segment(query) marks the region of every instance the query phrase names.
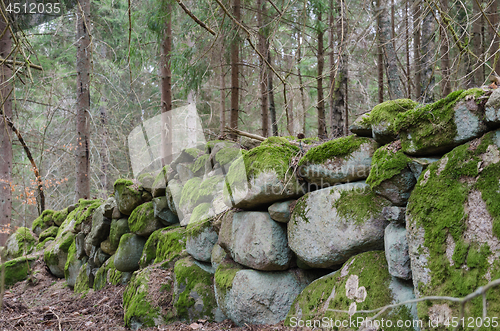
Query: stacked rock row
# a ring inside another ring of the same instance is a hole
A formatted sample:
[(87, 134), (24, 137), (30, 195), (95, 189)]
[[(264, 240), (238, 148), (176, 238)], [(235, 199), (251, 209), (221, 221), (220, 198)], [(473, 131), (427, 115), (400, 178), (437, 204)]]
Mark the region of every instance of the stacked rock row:
[[(63, 278), (80, 293), (110, 284), (128, 283), (124, 293), (125, 324), (133, 328), (158, 325), (178, 320), (221, 320), (228, 317), (240, 325), (285, 322), (286, 325), (361, 330), (373, 327), (366, 314), (358, 312), (429, 295), (463, 297), (489, 281), (500, 277), (500, 192), (500, 131), (494, 131), (500, 124), (500, 91), (471, 90), (454, 92), (434, 104), (420, 105), (406, 99), (383, 102), (350, 126), (354, 135), (319, 144), (280, 137), (270, 137), (248, 152), (231, 143), (220, 141), (209, 142), (205, 146), (183, 150), (172, 163), (156, 175), (142, 174), (137, 181), (117, 180), (114, 196), (106, 201), (83, 201), (60, 212), (45, 211), (33, 224), (34, 237), (23, 227), (8, 240), (7, 252), (11, 258), (36, 250), (43, 251), (45, 261), (53, 274)], [(378, 316), (377, 321), (386, 321), (383, 330), (422, 329), (442, 328), (448, 316), (459, 316), (459, 306), (443, 301), (401, 305)], [(495, 317), (500, 309), (499, 289), (491, 289), (487, 297), (487, 316)], [(5, 263), (12, 276), (26, 274), (21, 268), (36, 257), (29, 255)], [(465, 308), (466, 317), (482, 317), (483, 308), (479, 298)]]

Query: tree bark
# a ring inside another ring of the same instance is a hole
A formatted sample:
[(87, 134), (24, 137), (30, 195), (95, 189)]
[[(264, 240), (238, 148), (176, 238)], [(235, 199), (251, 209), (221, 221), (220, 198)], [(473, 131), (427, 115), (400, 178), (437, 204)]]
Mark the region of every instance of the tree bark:
[(433, 13), (434, 9), (431, 7), (427, 6), (425, 15), (422, 24), (422, 46), (421, 50), (422, 54), (422, 87), (423, 98), (425, 103), (430, 103), (434, 101), (434, 95), (433, 90), (435, 79), (433, 72), (435, 52), (436, 47), (435, 44), (435, 21)]
[(220, 135), (222, 136), (224, 133), (226, 119), (225, 115), (226, 111), (225, 98), (226, 100), (226, 86), (225, 81), (224, 64), (223, 57), (221, 54), (221, 60), (220, 79), (220, 83), (221, 87), (220, 92), (220, 106), (221, 104), (220, 113)]
[[(9, 126), (6, 118), (12, 118), (12, 105), (10, 96), (12, 92), (13, 86), (10, 80), (13, 71), (5, 64), (0, 66), (0, 101), (2, 105), (2, 111), (4, 116), (0, 116), (0, 246), (4, 246), (8, 237), (11, 226), (12, 202), (12, 160), (13, 156), (12, 147), (12, 130)], [(0, 40), (0, 55), (4, 60), (9, 56), (12, 46), (11, 37), (8, 25), (0, 15), (0, 32), (2, 36)]]
[(162, 42), (162, 46), (160, 59), (161, 77), (162, 86), (161, 87), (161, 121), (162, 125), (161, 136), (161, 150), (160, 154), (162, 167), (163, 166), (170, 164), (173, 158), (173, 139), (172, 116), (172, 81), (171, 63), (172, 41), (172, 7), (169, 2), (166, 7), (168, 15), (164, 32), (165, 37)]
[[(322, 29), (320, 24), (318, 24), (319, 27), (317, 31), (318, 44), (317, 57), (317, 66), (318, 70), (317, 77), (317, 93), (318, 101), (317, 99), (318, 122), (318, 137), (321, 139), (326, 139), (327, 137), (326, 129), (325, 112), (324, 100), (323, 89), (323, 79), (324, 57), (324, 45), (323, 41), (324, 37), (324, 30)], [(322, 19), (322, 14), (320, 9), (317, 14), (317, 18), (319, 23), (321, 23)]]
[[(263, 58), (259, 57), (260, 63), (259, 73), (260, 89), (261, 113), (261, 117), (262, 125), (261, 130), (264, 137), (269, 137), (269, 116), (267, 83), (267, 78), (268, 70)], [(267, 30), (264, 26), (264, 22), (263, 17), (266, 11), (265, 4), (262, 0), (257, 0), (257, 18), (259, 30), (258, 41), (258, 47), (259, 51), (263, 56), (267, 58), (267, 52), (266, 41), (267, 35), (266, 30)]]
[(481, 32), (483, 24), (483, 17), (477, 2), (476, 0), (472, 0), (473, 9), (473, 13), (472, 32), (472, 44), (474, 53), (478, 55), (478, 59), (476, 62), (475, 68), (473, 68), (474, 72), (473, 77), (473, 85), (478, 86), (482, 85), (484, 78), (483, 65), (481, 64), (483, 51), (482, 50), (482, 34)]
[[(274, 97), (273, 78), (273, 74), (270, 70), (269, 68), (268, 75), (268, 82), (269, 104), (269, 112), (271, 119), (272, 135), (274, 136), (278, 136), (278, 128), (276, 116), (275, 101)], [(272, 64), (272, 59), (270, 45), (268, 41), (267, 46), (267, 52), (268, 62), (271, 66)]]
[[(240, 39), (238, 36), (238, 26), (235, 25), (234, 28), (236, 33), (231, 44), (231, 102), (230, 125), (231, 127), (236, 129), (238, 128), (239, 106), (239, 55)], [(240, 0), (233, 0), (233, 15), (235, 19), (239, 22), (241, 19), (241, 11)], [(234, 140), (236, 140), (237, 136), (231, 133), (230, 137)]]
[(410, 51), (410, 36), (409, 15), (410, 15), (409, 10), (409, 1), (411, 0), (405, 0), (405, 31), (406, 39), (405, 37), (406, 55), (406, 68), (407, 90), (407, 98), (411, 100), (411, 72)]
[(76, 62), (77, 80), (76, 125), (77, 133), (76, 156), (76, 187), (75, 192), (76, 200), (81, 199), (90, 199), (90, 181), (89, 174), (90, 160), (89, 156), (90, 116), (90, 55), (91, 51), (90, 44), (90, 0), (78, 0), (77, 11), (77, 58)]
[(420, 16), (421, 14), (421, 0), (413, 0), (413, 47), (414, 69), (415, 74), (414, 78), (415, 94), (415, 98), (418, 99), (422, 96), (421, 83), (421, 41), (421, 30), (420, 26), (421, 20)]
[(387, 0), (380, 0), (380, 6), (378, 9), (380, 17), (380, 41), (383, 46), (385, 63), (387, 77), (388, 79), (389, 95), (391, 99), (399, 99), (404, 97), (401, 87), (400, 78), (397, 65), (397, 56), (393, 44), (390, 39), (391, 31), (390, 17), (387, 9), (388, 5)]
[(338, 0), (337, 5), (337, 11), (339, 15), (336, 24), (337, 36), (339, 47), (338, 46), (337, 69), (333, 91), (334, 106), (333, 104), (334, 124), (336, 125), (332, 125), (332, 137), (336, 138), (347, 134), (346, 130), (347, 108), (347, 104), (346, 100), (347, 94), (348, 64), (348, 55), (346, 49), (346, 41), (348, 28), (348, 24), (347, 20), (344, 0)]
[[(381, 26), (380, 13), (376, 18), (377, 26), (376, 36), (377, 40), (377, 60), (378, 82), (378, 102), (380, 103), (384, 102), (384, 73), (383, 50), (383, 46), (380, 37)], [(376, 7), (379, 8), (380, 6), (380, 0), (376, 0)]]
[[(291, 84), (287, 84), (286, 90), (287, 96), (287, 103), (285, 106), (287, 121), (287, 130), (289, 135), (295, 136), (294, 125), (294, 116), (293, 112), (294, 106), (294, 102), (293, 104), (294, 98), (293, 89)], [(292, 73), (294, 64), (294, 57), (291, 55), (285, 55), (286, 59), (287, 69), (287, 74), (288, 78)]]
[(498, 36), (497, 31), (494, 30), (498, 28), (499, 18), (499, 12), (498, 14), (500, 0), (493, 0), (490, 9), (490, 21), (492, 25), (495, 29), (490, 26), (489, 28), (490, 34), (493, 38), (493, 42), (491, 50), (491, 54), (492, 58), (491, 64), (497, 76), (500, 76), (500, 52), (499, 54), (500, 39)]
[(101, 133), (100, 131), (101, 139), (101, 144), (99, 152), (100, 156), (101, 164), (101, 171), (99, 176), (100, 180), (101, 188), (101, 198), (106, 199), (108, 196), (108, 171), (109, 165), (108, 148), (108, 144), (107, 140), (108, 136), (107, 127), (107, 119), (106, 100), (107, 99), (103, 98), (103, 104), (100, 108), (100, 119)]
[(302, 37), (300, 31), (297, 33), (298, 43), (298, 48), (297, 52), (298, 56), (297, 61), (297, 71), (299, 82), (299, 88), (301, 96), (302, 114), (302, 132), (305, 136), (306, 134), (306, 112), (307, 114), (305, 97), (303, 80), (300, 67), (300, 63), (302, 60), (302, 56), (301, 52), (302, 46), (301, 39)]
[[(440, 48), (441, 58), (441, 73), (442, 77), (441, 84), (441, 93), (443, 98), (447, 96), (451, 91), (450, 73), (449, 54), (449, 46), (445, 23), (443, 21), (441, 17), (440, 24), (440, 28), (441, 44)], [(443, 12), (448, 12), (449, 8), (448, 4), (448, 0), (440, 0), (440, 5)]]

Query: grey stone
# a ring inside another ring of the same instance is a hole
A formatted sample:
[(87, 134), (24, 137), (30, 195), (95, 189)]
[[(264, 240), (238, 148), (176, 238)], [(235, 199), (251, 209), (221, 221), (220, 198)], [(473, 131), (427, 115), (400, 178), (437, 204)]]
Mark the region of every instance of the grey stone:
[(216, 271), (218, 267), (222, 261), (226, 258), (227, 254), (225, 250), (220, 246), (216, 243), (213, 247), (211, 255), (211, 260), (212, 268)]
[[(384, 249), (384, 230), (388, 223), (382, 216), (382, 208), (389, 205), (388, 201), (381, 197), (375, 195), (367, 184), (363, 182), (356, 183), (344, 184), (311, 192), (300, 198), (293, 211), (291, 220), (288, 224), (288, 240), (290, 248), (294, 251), (298, 258), (311, 267), (320, 268), (326, 268), (343, 263), (351, 257), (361, 252)], [(356, 202), (351, 202), (358, 197), (362, 199), (364, 206), (356, 206)], [(340, 205), (350, 209), (342, 213), (334, 206)], [(369, 201), (371, 207), (367, 206), (365, 201)]]
[(292, 261), (293, 254), (288, 246), (286, 231), (286, 226), (272, 220), (267, 212), (239, 212), (228, 215), (223, 220), (220, 232), (219, 245), (227, 250), (235, 262), (254, 269), (261, 270), (285, 270), (289, 268)]
[(394, 222), (405, 225), (406, 221), (406, 208), (402, 207), (392, 206), (388, 206), (390, 207), (383, 207), (382, 212), (382, 217), (386, 220), (392, 222)]
[(194, 258), (199, 261), (206, 262), (210, 262), (211, 258), (212, 250), (218, 239), (218, 235), (210, 223), (210, 220), (206, 220), (202, 223), (196, 223), (192, 228), (190, 223), (188, 227), (186, 243), (186, 251)]
[(421, 174), (430, 164), (439, 160), (439, 158), (413, 158), (411, 162), (407, 165), (413, 173), (415, 177), (416, 181), (417, 180)]
[(160, 220), (165, 226), (169, 226), (178, 223), (179, 219), (169, 208), (168, 200), (166, 196), (161, 197), (153, 198), (152, 203), (153, 201), (154, 216), (160, 219)]
[(121, 236), (126, 233), (130, 233), (130, 230), (128, 224), (128, 219), (126, 218), (123, 218), (119, 219), (113, 219), (111, 223), (110, 230), (109, 238), (112, 250), (116, 250), (118, 247), (120, 240)]
[(373, 189), (375, 193), (387, 199), (397, 206), (405, 206), (416, 183), (415, 177), (412, 171), (406, 166), (399, 174), (397, 174), (390, 178), (383, 181)]
[(368, 123), (362, 123), (365, 119), (369, 118), (370, 114), (369, 112), (360, 116), (349, 126), (349, 130), (353, 133), (361, 137), (372, 137), (372, 129), (370, 124)]
[(83, 257), (87, 256), (87, 255), (85, 251), (85, 234), (83, 233), (78, 233), (75, 237), (76, 254), (76, 258), (79, 259), (83, 259)]
[(116, 207), (117, 209), (117, 204), (115, 198), (113, 197), (109, 197), (103, 204), (103, 216), (109, 219), (113, 218), (113, 212)]
[(94, 213), (92, 219), (92, 227), (90, 232), (87, 236), (85, 240), (85, 249), (88, 255), (91, 246), (100, 246), (100, 243), (106, 239), (109, 235), (111, 222), (111, 219), (107, 218), (103, 215), (105, 210), (104, 205), (100, 205)]
[(288, 223), (290, 219), (291, 214), (290, 211), (290, 205), (296, 201), (297, 200), (288, 200), (290, 201), (278, 202), (277, 202), (268, 207), (268, 211), (272, 219), (278, 222), (284, 223)]
[(129, 272), (134, 271), (139, 269), (139, 261), (142, 255), (142, 251), (144, 246), (146, 242), (146, 239), (142, 237), (135, 234), (125, 234), (120, 238), (120, 243), (116, 252), (114, 260), (115, 268), (120, 271), (125, 272)]
[(125, 215), (130, 215), (134, 209), (142, 203), (142, 193), (135, 188), (130, 185), (126, 185), (126, 182), (119, 182), (115, 184), (115, 197), (117, 204), (117, 206), (120, 212)]
[(373, 124), (371, 125), (373, 138), (378, 143), (381, 145), (384, 145), (396, 140), (397, 135), (393, 133), (391, 126), (392, 122), (382, 121), (377, 122), (379, 123)]
[(385, 230), (385, 236), (384, 240), (385, 244), (385, 253), (389, 272), (392, 276), (406, 280), (411, 280), (411, 270), (410, 259), (408, 249), (408, 244), (406, 238), (406, 229), (404, 225), (394, 223), (390, 223)]
[(492, 125), (499, 124), (500, 122), (500, 89), (496, 88), (489, 97), (488, 101), (485, 106), (485, 121), (488, 125)]

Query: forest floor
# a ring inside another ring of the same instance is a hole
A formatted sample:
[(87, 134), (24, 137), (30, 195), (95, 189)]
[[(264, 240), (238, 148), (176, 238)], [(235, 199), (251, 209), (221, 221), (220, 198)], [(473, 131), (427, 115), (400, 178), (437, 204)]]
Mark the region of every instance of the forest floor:
[[(126, 331), (130, 329), (124, 327), (123, 317), (122, 296), (125, 286), (109, 286), (99, 291), (90, 291), (84, 296), (74, 293), (66, 284), (66, 280), (53, 277), (42, 261), (38, 260), (33, 267), (33, 273), (36, 278), (35, 282), (28, 280), (18, 283), (4, 291), (3, 304), (0, 308), (0, 331), (10, 331), (14, 330), (53, 331), (76, 330), (80, 331), (95, 330)], [(199, 320), (189, 324), (178, 322), (165, 326), (146, 328), (140, 330), (190, 331), (194, 330), (205, 331), (231, 330), (242, 331), (266, 331), (311, 330), (307, 328), (292, 328), (286, 327), (281, 323), (274, 325), (249, 325), (242, 327), (237, 327), (229, 319), (219, 323), (211, 323), (203, 320)]]

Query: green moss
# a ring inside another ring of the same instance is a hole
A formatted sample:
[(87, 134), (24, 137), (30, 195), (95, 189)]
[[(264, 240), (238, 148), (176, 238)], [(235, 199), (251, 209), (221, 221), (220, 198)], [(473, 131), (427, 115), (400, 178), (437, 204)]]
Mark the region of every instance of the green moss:
[(230, 142), (222, 140), (214, 140), (212, 141), (208, 141), (205, 146), (207, 152), (210, 152), (215, 146), (215, 145), (219, 143), (232, 144), (232, 142)]
[(43, 242), (39, 242), (36, 247), (36, 251), (39, 251), (44, 249), (47, 242), (52, 241), (54, 241), (55, 237), (48, 237), (44, 239)]
[[(369, 310), (394, 303), (394, 295), (390, 289), (391, 277), (388, 271), (384, 251), (375, 251), (360, 254), (348, 260), (344, 265), (349, 265), (347, 274), (336, 272), (321, 278), (310, 284), (295, 300), (290, 311), (285, 320), (285, 325), (291, 326), (291, 319), (300, 311), (303, 320), (311, 320), (323, 318), (337, 320), (355, 320), (360, 317), (374, 316), (355, 312), (353, 316), (333, 310), (349, 310), (351, 304), (355, 302), (358, 310)], [(386, 312), (378, 316), (377, 320), (392, 320), (392, 328), (385, 325), (384, 330), (402, 330), (396, 326), (396, 320), (413, 320), (407, 307), (403, 306)], [(359, 282), (358, 287), (364, 287), (367, 295), (364, 301), (357, 300), (347, 297), (346, 285), (349, 278), (354, 275), (358, 276)], [(335, 295), (330, 297), (331, 292), (335, 290)]]
[(211, 226), (211, 221), (212, 217), (206, 217), (210, 209), (211, 205), (210, 203), (203, 203), (194, 208), (194, 209), (189, 222), (186, 233), (188, 237), (192, 237), (196, 236), (202, 232), (206, 228)]
[(75, 282), (74, 291), (76, 293), (81, 293), (84, 297), (86, 294), (90, 289), (90, 281), (88, 277), (86, 272), (87, 268), (87, 263), (85, 263), (81, 267)]
[(185, 185), (182, 191), (180, 202), (180, 206), (190, 209), (202, 203), (211, 202), (217, 192), (217, 187), (225, 179), (221, 176), (214, 176), (202, 181), (201, 179), (196, 177), (189, 180)]
[[(374, 193), (369, 187), (366, 187), (361, 190), (357, 189), (351, 190), (344, 190), (340, 192), (340, 196), (333, 204), (333, 206), (339, 215), (347, 219), (351, 219), (358, 223), (362, 223), (370, 217), (377, 218), (381, 215), (383, 207), (391, 205), (388, 201)], [(336, 192), (336, 190), (332, 188), (331, 193)]]
[(204, 171), (205, 164), (209, 158), (211, 156), (207, 154), (204, 154), (197, 158), (190, 168), (192, 172), (196, 174), (197, 173), (201, 171), (203, 169)]
[(219, 163), (219, 164), (223, 166), (232, 162), (236, 159), (241, 155), (241, 151), (239, 148), (233, 147), (226, 147), (217, 152), (215, 156), (215, 161)]
[(128, 222), (129, 228), (131, 232), (139, 232), (144, 229), (147, 225), (147, 223), (154, 219), (154, 208), (152, 202), (148, 202), (138, 206), (138, 207), (134, 209), (129, 217)]
[(157, 307), (153, 307), (147, 298), (149, 277), (150, 270), (144, 269), (134, 274), (131, 280), (125, 289), (123, 295), (124, 319), (125, 325), (130, 327), (133, 321), (138, 321), (145, 327), (155, 327), (155, 322), (161, 315), (161, 308)]
[(415, 108), (419, 104), (409, 99), (399, 99), (397, 100), (390, 100), (377, 105), (373, 109), (362, 121), (361, 124), (366, 125), (376, 125), (383, 122), (392, 123), (397, 115), (397, 114), (402, 113)]
[[(395, 133), (403, 131), (410, 131), (412, 136), (411, 143), (418, 148), (424, 146), (431, 147), (435, 147), (443, 145), (447, 143), (452, 143), (456, 135), (456, 125), (454, 121), (454, 107), (459, 101), (471, 96), (477, 98), (485, 94), (482, 89), (477, 88), (464, 91), (462, 90), (450, 93), (447, 97), (431, 104), (421, 106), (397, 115), (393, 123), (393, 130)], [(411, 149), (410, 142), (406, 139), (402, 139), (402, 145), (404, 150)]]
[(94, 211), (102, 204), (102, 199), (92, 200), (88, 200), (80, 199), (78, 203), (77, 208), (72, 211), (66, 218), (59, 228), (57, 238), (62, 236), (69, 231), (76, 233), (81, 229), (81, 224), (83, 223), (90, 224), (91, 222)]
[(220, 292), (221, 297), (225, 297), (227, 292), (231, 290), (234, 279), (238, 271), (243, 270), (243, 268), (235, 262), (224, 261), (219, 264), (215, 273), (214, 277), (214, 281), (217, 287), (217, 291)]
[(311, 148), (301, 159), (298, 164), (300, 166), (310, 164), (319, 164), (325, 161), (336, 157), (340, 157), (348, 155), (356, 150), (363, 144), (372, 142), (369, 138), (359, 137), (352, 135), (351, 136), (343, 137), (328, 141), (318, 146)]
[(6, 262), (2, 265), (0, 265), (0, 270), (4, 267), (5, 277), (5, 285), (7, 286), (12, 285), (20, 281), (26, 280), (31, 273), (31, 264), (37, 259), (34, 257), (26, 257), (22, 256), (24, 257), (19, 257)]
[(54, 212), (53, 210), (46, 209), (48, 210), (43, 211), (41, 215), (34, 220), (32, 224), (32, 228), (33, 232), (38, 233), (36, 232), (37, 230), (35, 229), (39, 228), (40, 232), (53, 225), (54, 224), (53, 220), (53, 216)]
[(59, 228), (55, 226), (51, 226), (45, 230), (39, 235), (39, 240), (37, 241), (41, 242), (45, 241), (46, 238), (51, 237), (55, 238), (57, 236), (58, 230)]
[(99, 290), (105, 287), (109, 284), (116, 285), (121, 284), (122, 282), (123, 273), (115, 269), (114, 262), (114, 255), (108, 259), (99, 269), (95, 276), (93, 286), (93, 290)]
[(202, 179), (198, 177), (194, 177), (187, 181), (182, 190), (181, 197), (179, 204), (182, 206), (194, 203), (196, 199), (197, 193), (201, 184), (202, 180)]
[(176, 262), (174, 269), (174, 273), (178, 288), (183, 289), (175, 298), (174, 306), (178, 317), (183, 320), (190, 320), (189, 310), (195, 305), (195, 300), (192, 296), (198, 296), (202, 298), (203, 302), (203, 310), (195, 312), (210, 320), (213, 320), (213, 311), (216, 304), (215, 298), (212, 287), (213, 282), (213, 278), (211, 274), (203, 270), (191, 261), (193, 258), (186, 258)]
[[(35, 247), (36, 243), (36, 240), (29, 229), (25, 227), (19, 227), (13, 235), (8, 239), (7, 244), (8, 253), (12, 254), (13, 258), (23, 255), (31, 253)], [(11, 247), (10, 243), (11, 243), (13, 239), (15, 242), (14, 247), (17, 251), (10, 252), (9, 250)]]
[(195, 148), (186, 148), (188, 149), (184, 149), (184, 152), (188, 154), (194, 158), (196, 158), (202, 154), (205, 153), (199, 149)]
[(162, 263), (162, 266), (167, 268), (175, 262), (179, 257), (183, 256), (183, 252), (185, 251), (185, 228), (178, 226), (172, 226), (170, 227), (157, 230), (150, 235), (143, 249), (143, 254), (139, 263), (141, 268), (144, 268), (153, 263)]
[(69, 269), (72, 263), (74, 263), (74, 260), (76, 260), (76, 244), (74, 239), (68, 249), (68, 254), (66, 262), (64, 269), (64, 274), (66, 279), (70, 278)]
[(290, 145), (289, 140), (285, 137), (281, 137), (273, 136), (266, 139), (262, 142), (260, 146), (264, 146), (275, 145), (282, 146), (286, 147), (286, 146)]
[(404, 169), (406, 168), (411, 161), (411, 159), (400, 150), (395, 152), (388, 148), (390, 144), (376, 150), (372, 158), (371, 168), (370, 173), (366, 181), (372, 189), (380, 185), (383, 181), (387, 180), (400, 173)]
[(308, 220), (307, 213), (309, 212), (309, 208), (307, 205), (307, 200), (309, 196), (309, 192), (305, 195), (296, 201), (297, 202), (294, 207), (292, 213), (291, 219), (294, 223), (295, 225), (297, 221), (297, 217), (303, 220), (307, 223), (309, 223), (309, 218)]
[(53, 215), (53, 220), (54, 224), (59, 225), (61, 225), (69, 214), (68, 208), (65, 208), (65, 209), (58, 211), (54, 212)]
[(115, 181), (114, 186), (115, 190), (117, 187), (118, 186), (130, 186), (134, 184), (133, 180), (121, 178)]
[[(486, 259), (491, 254), (487, 246), (476, 247), (465, 242), (463, 236), (466, 226), (466, 213), (464, 208), (470, 192), (474, 190), (480, 190), (488, 210), (494, 218), (494, 232), (498, 222), (498, 193), (500, 169), (497, 164), (487, 165), (480, 173), (478, 164), (482, 164), (481, 154), (486, 152), (488, 147), (492, 142), (492, 133), (488, 133), (478, 141), (473, 142), (457, 147), (447, 154), (438, 162), (431, 164), (421, 176), (409, 200), (407, 211), (411, 218), (413, 223), (425, 230), (424, 244), (429, 250), (428, 266), (432, 281), (426, 285), (421, 283), (418, 290), (424, 295), (444, 295), (458, 297), (465, 296), (486, 283), (484, 276), (486, 272)], [(448, 235), (451, 235), (455, 243), (453, 258), (454, 265), (452, 267), (446, 256), (446, 241)], [(481, 316), (481, 303), (474, 301), (466, 307), (466, 314), (473, 316)], [(496, 309), (500, 310), (500, 299), (495, 303), (490, 303), (493, 309), (488, 308), (489, 315)], [(458, 305), (450, 304), (451, 308), (458, 313)], [(462, 267), (467, 264), (468, 270)]]

